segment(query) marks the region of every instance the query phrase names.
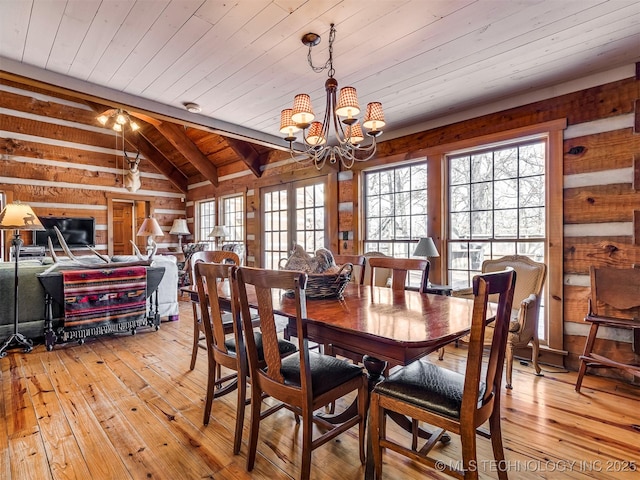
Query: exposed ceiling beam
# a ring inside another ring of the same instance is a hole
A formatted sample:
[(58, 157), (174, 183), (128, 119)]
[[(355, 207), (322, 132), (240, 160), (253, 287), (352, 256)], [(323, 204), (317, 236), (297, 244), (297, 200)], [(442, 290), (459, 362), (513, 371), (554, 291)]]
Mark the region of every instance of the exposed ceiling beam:
[(261, 161), (261, 156), (251, 144), (229, 137), (223, 137), (229, 146), (242, 160), (257, 178), (261, 177), (262, 172), (261, 167), (265, 162)]
[(176, 149), (182, 155), (207, 179), (215, 186), (218, 186), (218, 175), (216, 166), (206, 157), (188, 137), (182, 128), (172, 123), (155, 121), (154, 125), (157, 129)]
[(137, 142), (131, 140), (130, 136), (126, 138), (127, 143), (133, 148), (139, 148), (139, 150), (171, 183), (183, 193), (186, 194), (188, 190), (188, 178), (177, 168), (152, 144), (151, 144), (140, 129), (137, 133), (140, 137)]

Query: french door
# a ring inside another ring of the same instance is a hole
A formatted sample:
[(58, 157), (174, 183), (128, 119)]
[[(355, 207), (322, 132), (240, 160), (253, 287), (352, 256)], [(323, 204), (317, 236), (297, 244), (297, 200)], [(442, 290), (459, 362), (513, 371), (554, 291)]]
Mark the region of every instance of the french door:
[(326, 181), (316, 179), (310, 179), (291, 183), (263, 188), (261, 194), (263, 242), (262, 255), (264, 268), (277, 269), (281, 259), (288, 257), (295, 243), (302, 246), (307, 252), (312, 253), (318, 249), (326, 246), (327, 228), (325, 217), (325, 203)]

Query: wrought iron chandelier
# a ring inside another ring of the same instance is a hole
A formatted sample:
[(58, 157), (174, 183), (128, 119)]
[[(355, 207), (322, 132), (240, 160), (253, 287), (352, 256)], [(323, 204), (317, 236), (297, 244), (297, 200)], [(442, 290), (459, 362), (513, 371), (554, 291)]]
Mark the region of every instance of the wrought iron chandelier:
[[(335, 71), (333, 65), (333, 46), (336, 31), (332, 23), (329, 38), (329, 58), (323, 66), (317, 67), (313, 65), (311, 54), (312, 48), (320, 43), (321, 37), (314, 33), (308, 33), (302, 37), (303, 44), (309, 47), (308, 62), (315, 73), (328, 69), (328, 78), (325, 83), (326, 95), (326, 105), (323, 122), (316, 121), (309, 94), (299, 94), (295, 96), (293, 108), (282, 110), (281, 115), (280, 132), (286, 135), (285, 140), (289, 142), (289, 148), (292, 158), (297, 161), (301, 152), (294, 150), (293, 143), (296, 139), (295, 133), (302, 130), (305, 147), (303, 154), (308, 157), (301, 161), (312, 161), (318, 170), (323, 168), (327, 160), (334, 165), (338, 159), (345, 168), (352, 168), (356, 161), (367, 161), (376, 154), (376, 138), (382, 133), (381, 128), (386, 126), (381, 102), (372, 102), (368, 104), (362, 125), (367, 130), (367, 135), (373, 139), (369, 146), (360, 145), (365, 140), (362, 129), (357, 117), (360, 113), (356, 89), (350, 86), (341, 88), (337, 97), (338, 82), (334, 77)], [(337, 143), (330, 142), (331, 124), (333, 124), (333, 131)]]

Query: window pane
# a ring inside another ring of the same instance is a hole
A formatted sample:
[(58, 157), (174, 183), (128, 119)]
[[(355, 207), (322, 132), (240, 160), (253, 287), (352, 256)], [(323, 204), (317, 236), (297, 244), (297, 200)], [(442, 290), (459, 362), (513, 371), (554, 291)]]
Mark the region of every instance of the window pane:
[(545, 201), (545, 191), (544, 176), (532, 176), (534, 177), (521, 178), (519, 182), (520, 188), (520, 200), (522, 205), (528, 207), (539, 206), (543, 206)]
[(517, 148), (507, 148), (509, 149), (499, 150), (494, 153), (494, 176), (496, 180), (511, 178), (516, 178), (518, 175), (518, 161)]
[(461, 185), (459, 186), (452, 186), (450, 190), (450, 211), (453, 212), (470, 211), (470, 185)]
[(483, 154), (471, 155), (471, 182), (479, 182), (492, 180), (493, 173), (492, 170), (492, 153), (481, 153)]
[(450, 181), (450, 185), (466, 184), (470, 183), (470, 157), (464, 156), (465, 157), (452, 158), (450, 161), (450, 169), (449, 173)]
[(493, 211), (476, 211), (471, 213), (471, 238), (488, 238), (492, 237), (493, 225)]
[(519, 147), (520, 161), (520, 176), (539, 175), (543, 175), (545, 172), (545, 143), (539, 143), (530, 145)]
[(493, 183), (487, 182), (475, 184), (471, 184), (471, 200), (471, 210), (484, 210), (491, 209), (493, 205)]
[(494, 232), (495, 238), (516, 238), (518, 231), (518, 209), (510, 209), (508, 210), (500, 210), (495, 212), (495, 223)]
[(494, 182), (494, 209), (517, 208), (518, 204), (518, 189), (517, 191), (518, 181), (514, 179), (515, 180), (506, 180)]

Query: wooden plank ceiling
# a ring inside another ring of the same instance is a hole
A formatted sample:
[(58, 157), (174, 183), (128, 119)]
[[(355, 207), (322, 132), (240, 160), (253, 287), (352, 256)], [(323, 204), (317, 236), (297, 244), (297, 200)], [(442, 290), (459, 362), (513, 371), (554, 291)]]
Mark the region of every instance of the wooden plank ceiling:
[[(336, 23), (337, 34), (333, 57), (339, 84), (357, 86), (361, 107), (371, 101), (382, 101), (388, 126), (381, 141), (423, 129), (426, 122), (500, 100), (640, 61), (640, 0), (439, 0), (237, 0), (124, 0), (116, 2), (97, 0), (0, 0), (0, 74), (10, 80), (34, 80), (87, 102), (97, 112), (115, 107), (125, 108), (142, 123), (140, 148), (182, 191), (186, 184), (206, 180), (216, 184), (218, 169), (237, 163), (259, 176), (263, 165), (282, 156), (285, 145), (278, 130), (279, 111), (290, 106), (295, 93), (309, 92), (318, 116), (324, 112), (324, 74), (315, 74), (307, 64), (307, 49), (299, 41), (304, 33), (317, 32), (323, 40), (313, 51), (314, 64), (322, 65), (327, 57), (329, 24)], [(188, 113), (183, 106), (194, 101), (203, 108), (200, 114)]]

